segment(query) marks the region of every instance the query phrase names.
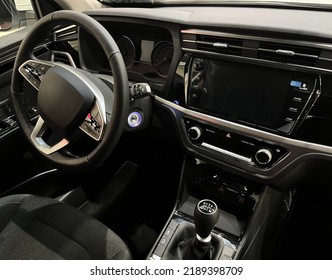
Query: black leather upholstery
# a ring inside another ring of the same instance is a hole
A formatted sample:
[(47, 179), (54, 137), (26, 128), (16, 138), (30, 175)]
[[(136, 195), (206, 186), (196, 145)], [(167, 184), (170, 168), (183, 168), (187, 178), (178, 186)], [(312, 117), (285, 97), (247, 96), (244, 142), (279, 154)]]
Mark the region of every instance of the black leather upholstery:
[(29, 195), (15, 195), (1, 198), (0, 199), (0, 259), (112, 259), (130, 259), (131, 255), (125, 243), (112, 231), (100, 222), (71, 206), (56, 200)]

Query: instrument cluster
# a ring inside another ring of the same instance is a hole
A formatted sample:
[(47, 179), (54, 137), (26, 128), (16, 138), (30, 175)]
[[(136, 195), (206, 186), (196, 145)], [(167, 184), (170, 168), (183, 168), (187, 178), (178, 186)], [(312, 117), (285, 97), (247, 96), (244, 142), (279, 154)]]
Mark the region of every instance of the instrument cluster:
[(143, 74), (151, 75), (155, 73), (156, 74), (161, 77), (167, 77), (168, 72), (170, 67), (173, 56), (174, 49), (173, 44), (169, 41), (160, 41), (132, 38), (125, 35), (121, 35), (116, 42), (120, 50), (124, 60), (126, 67), (129, 71), (140, 72)]

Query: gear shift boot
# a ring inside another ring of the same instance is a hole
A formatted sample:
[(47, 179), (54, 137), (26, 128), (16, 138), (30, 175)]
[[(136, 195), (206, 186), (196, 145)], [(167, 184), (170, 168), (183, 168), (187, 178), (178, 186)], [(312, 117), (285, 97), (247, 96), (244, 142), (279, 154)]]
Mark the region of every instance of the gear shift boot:
[(198, 260), (202, 259), (211, 260), (219, 259), (222, 252), (224, 246), (222, 238), (221, 238), (214, 234), (212, 234), (211, 242), (205, 243), (198, 243), (199, 241), (196, 237), (196, 231), (195, 227), (192, 223), (186, 222), (182, 222), (177, 228), (164, 253), (162, 258), (170, 260)]
[(199, 201), (194, 211), (194, 226), (192, 223), (186, 222), (181, 223), (177, 228), (169, 244), (164, 253), (163, 258), (166, 259), (202, 260), (208, 260), (217, 259), (220, 257), (223, 247), (223, 240), (217, 236), (212, 234), (212, 231), (219, 218), (219, 209), (216, 203), (208, 199), (204, 199)]

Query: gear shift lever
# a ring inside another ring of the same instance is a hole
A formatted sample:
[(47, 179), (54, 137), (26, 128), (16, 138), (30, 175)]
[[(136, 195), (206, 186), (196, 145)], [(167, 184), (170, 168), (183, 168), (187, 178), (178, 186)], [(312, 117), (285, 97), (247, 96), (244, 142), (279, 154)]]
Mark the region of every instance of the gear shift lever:
[(219, 218), (219, 209), (216, 203), (208, 199), (200, 200), (194, 209), (194, 222), (195, 226), (189, 222), (184, 222), (179, 225), (173, 237), (165, 254), (164, 255), (165, 259), (178, 259), (193, 260), (214, 259), (218, 259), (221, 253), (223, 247), (223, 243), (222, 239), (211, 235), (213, 229)]
[(206, 243), (210, 243), (211, 241), (211, 233), (213, 228), (217, 222), (219, 218), (219, 211), (218, 207), (214, 201), (207, 199), (205, 199), (200, 201), (197, 203), (194, 213), (194, 221), (197, 234), (196, 235), (196, 239), (200, 242)]

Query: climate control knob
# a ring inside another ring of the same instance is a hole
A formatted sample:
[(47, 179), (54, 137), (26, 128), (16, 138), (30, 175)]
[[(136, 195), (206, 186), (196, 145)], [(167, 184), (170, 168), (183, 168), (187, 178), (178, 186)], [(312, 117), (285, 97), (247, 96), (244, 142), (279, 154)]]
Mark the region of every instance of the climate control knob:
[(192, 140), (198, 140), (201, 136), (202, 132), (200, 128), (197, 126), (193, 126), (188, 129), (188, 137)]
[(266, 165), (270, 163), (271, 162), (273, 157), (272, 153), (269, 149), (265, 148), (262, 148), (258, 150), (255, 155), (255, 158), (258, 164), (262, 165)]

